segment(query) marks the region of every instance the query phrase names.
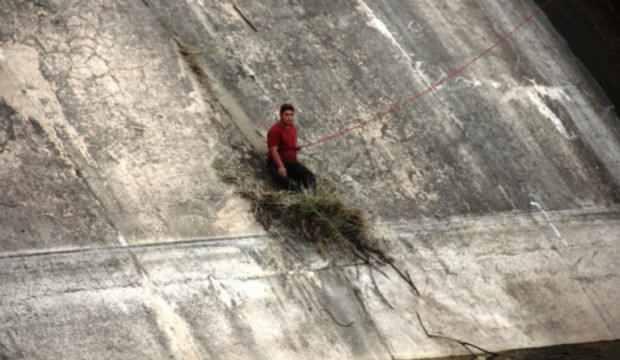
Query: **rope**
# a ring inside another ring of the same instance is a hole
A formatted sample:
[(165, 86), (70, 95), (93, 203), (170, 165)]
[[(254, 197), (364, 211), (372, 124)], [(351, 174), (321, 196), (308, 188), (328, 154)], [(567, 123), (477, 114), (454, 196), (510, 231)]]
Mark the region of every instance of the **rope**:
[[(424, 96), (437, 90), (443, 84), (453, 79), (462, 74), (474, 64), (487, 55), (497, 47), (502, 44), (507, 42), (519, 31), (526, 25), (534, 20), (537, 13), (536, 9), (528, 15), (524, 17), (522, 21), (504, 36), (500, 35), (498, 40), (480, 53), (459, 67), (451, 70), (444, 77), (428, 86), (428, 87), (400, 101), (395, 102), (390, 105), (384, 110), (377, 113), (368, 120), (357, 119), (354, 125), (342, 129), (301, 146), (305, 148), (314, 146), (343, 137), (356, 130), (364, 127), (371, 123), (379, 120), (388, 114), (399, 110), (401, 106), (415, 101)], [(539, 6), (538, 10), (545, 8), (555, 0), (550, 0)]]

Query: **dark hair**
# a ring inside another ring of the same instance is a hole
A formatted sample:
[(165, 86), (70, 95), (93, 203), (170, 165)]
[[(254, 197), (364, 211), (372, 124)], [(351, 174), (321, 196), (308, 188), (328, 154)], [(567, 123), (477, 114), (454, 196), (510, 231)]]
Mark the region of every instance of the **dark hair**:
[(281, 115), (286, 111), (291, 111), (295, 112), (295, 109), (293, 105), (288, 103), (284, 103), (286, 104), (282, 104), (280, 108), (280, 115)]

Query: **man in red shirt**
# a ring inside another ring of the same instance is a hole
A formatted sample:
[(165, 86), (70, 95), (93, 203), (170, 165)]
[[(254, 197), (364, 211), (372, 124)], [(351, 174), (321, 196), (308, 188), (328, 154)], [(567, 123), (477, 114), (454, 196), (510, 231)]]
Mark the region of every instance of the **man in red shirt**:
[(280, 120), (272, 126), (267, 135), (268, 155), (268, 166), (272, 176), (276, 184), (285, 189), (296, 191), (304, 189), (314, 189), (316, 183), (314, 174), (297, 160), (297, 154), (300, 148), (297, 144), (297, 132), (294, 122), (295, 108), (290, 104), (283, 104), (280, 109)]

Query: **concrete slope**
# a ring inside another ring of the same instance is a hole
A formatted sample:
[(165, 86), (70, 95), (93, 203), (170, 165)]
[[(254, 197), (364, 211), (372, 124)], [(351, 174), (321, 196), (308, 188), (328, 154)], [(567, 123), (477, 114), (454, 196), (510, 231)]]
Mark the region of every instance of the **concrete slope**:
[(619, 279), (617, 269), (620, 264), (617, 258), (620, 241), (618, 209), (614, 210), (598, 209), (531, 214), (509, 213), (477, 218), (454, 218), (447, 221), (391, 224), (399, 243), (392, 250), (410, 270), (411, 276), (421, 293), (418, 303), (403, 296), (403, 290), (393, 282), (377, 277), (378, 285), (396, 310), (390, 310), (376, 298), (377, 323), (383, 330), (395, 353), (407, 358), (443, 355), (444, 350), (432, 349), (438, 344), (421, 346), (426, 334), (411, 330), (416, 320), (412, 315), (398, 316), (415, 310), (421, 315), (428, 332), (456, 338), (492, 349), (541, 347), (556, 344), (618, 339), (620, 309), (617, 304)]
[(233, 194), (234, 189), (221, 183), (210, 165), (217, 156), (232, 151), (228, 143), (236, 135), (227, 133), (229, 121), (222, 121), (222, 113), (218, 105), (211, 102), (194, 81), (170, 37), (147, 8), (140, 2), (92, 2), (56, 1), (35, 2), (3, 1), (0, 12), (0, 60), (1, 136), (8, 139), (0, 154), (3, 201), (16, 206), (2, 206), (2, 234), (7, 241), (0, 246), (6, 249), (77, 245), (87, 242), (154, 241), (200, 236), (255, 232), (259, 230), (247, 212), (247, 206)]
[[(104, 227), (131, 242), (257, 231), (244, 203), (232, 194), (233, 189), (221, 184), (210, 164), (218, 156), (226, 158), (233, 144), (244, 142), (260, 148), (261, 136), (273, 120), (275, 108), (283, 101), (293, 101), (299, 108), (300, 132), (308, 142), (364, 119), (375, 119), (380, 111), (397, 102), (399, 108), (349, 136), (306, 150), (306, 159), (321, 175), (334, 179), (356, 204), (385, 219), (408, 218), (527, 209), (533, 197), (550, 210), (608, 204), (616, 200), (619, 148), (616, 118), (606, 109), (607, 101), (546, 22), (543, 14), (469, 68), (466, 73), (412, 103), (405, 100), (480, 53), (537, 8), (530, 2), (374, 2), (354, 1), (285, 3), (281, 2), (170, 2), (152, 0), (127, 3), (51, 1), (30, 3), (8, 1), (2, 10), (3, 96), (7, 114), (17, 113), (25, 128), (32, 118), (51, 147), (50, 157), (75, 169), (56, 181), (71, 187), (76, 182), (89, 190), (79, 192), (89, 199), (73, 201), (81, 214), (89, 208)], [(28, 230), (35, 243), (61, 244), (69, 241), (60, 230), (47, 234), (36, 234), (39, 228), (79, 227), (78, 220), (59, 220), (68, 201), (57, 207), (42, 200), (50, 210), (49, 225), (38, 225)], [(7, 196), (6, 204), (25, 203), (21, 208), (3, 206), (13, 219), (42, 216), (18, 196)], [(17, 220), (5, 221), (7, 237), (18, 238), (25, 227)], [(49, 188), (41, 175), (30, 184), (19, 181), (23, 193), (33, 193), (33, 188)], [(15, 164), (19, 153), (9, 142), (2, 154), (2, 162)], [(3, 138), (11, 138), (7, 116), (3, 116)], [(27, 176), (6, 172), (2, 177), (15, 179)], [(37, 167), (19, 173), (45, 173)]]
[[(146, 1), (173, 35), (200, 52), (213, 82), (223, 82), (258, 128), (266, 130), (273, 121), (274, 111), (282, 101), (291, 101), (300, 108), (299, 124), (307, 143), (363, 120), (376, 119), (370, 125), (343, 138), (305, 151), (317, 170), (342, 184), (358, 203), (387, 218), (491, 212), (528, 208), (532, 193), (551, 210), (607, 203), (616, 198), (615, 185), (620, 180), (617, 120), (608, 110), (608, 100), (603, 97), (532, 1), (300, 1), (293, 4), (284, 1), (192, 2), (171, 4), (158, 0)], [(470, 67), (462, 76), (441, 85), (439, 90), (411, 102), (405, 101), (478, 55), (520, 24), (534, 11), (537, 18)], [(396, 102), (399, 107), (386, 115), (380, 113)]]
[[(497, 215), (391, 225), (395, 232), (392, 255), (404, 269), (408, 269), (420, 293), (419, 297), (389, 269), (384, 269), (389, 279), (367, 267), (342, 264), (327, 264), (309, 249), (293, 242), (288, 244), (265, 237), (252, 237), (236, 240), (207, 240), (184, 245), (169, 244), (151, 248), (113, 249), (39, 255), (19, 253), (1, 257), (0, 350), (11, 359), (299, 359), (414, 359), (467, 353), (457, 342), (427, 337), (425, 331), (473, 343), (493, 351), (618, 338), (620, 331), (620, 310), (616, 305), (620, 283), (618, 275), (620, 244), (620, 210), (592, 210), (548, 213), (550, 224), (543, 214), (506, 213)], [(562, 237), (556, 237), (551, 222)], [(284, 260), (287, 266), (273, 266)]]
[[(467, 353), (457, 342), (428, 335), (439, 334), (495, 350), (620, 338), (618, 295), (620, 141), (617, 118), (605, 97), (541, 14), (462, 73), (413, 103), (409, 99), (475, 57), (520, 24), (525, 16), (538, 11), (533, 1), (485, 1), (241, 0), (236, 1), (2, 0), (0, 8), (0, 338), (0, 358), (77, 359), (202, 359), (259, 358), (407, 359)], [(338, 139), (304, 150), (304, 160), (321, 175), (333, 180), (350, 203), (367, 210), (401, 268), (408, 270), (419, 294), (389, 269), (373, 270), (361, 265), (326, 263), (309, 244), (266, 236), (245, 202), (218, 178), (213, 162), (251, 148), (257, 151), (281, 101), (295, 102), (302, 141), (311, 143), (361, 120), (371, 120), (369, 125)]]

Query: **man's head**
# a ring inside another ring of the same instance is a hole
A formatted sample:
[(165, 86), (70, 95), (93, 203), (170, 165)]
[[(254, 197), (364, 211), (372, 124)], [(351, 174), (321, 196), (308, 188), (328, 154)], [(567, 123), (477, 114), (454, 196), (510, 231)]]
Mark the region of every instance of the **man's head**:
[(285, 103), (280, 108), (280, 121), (286, 125), (293, 125), (294, 121), (295, 109), (293, 105)]

